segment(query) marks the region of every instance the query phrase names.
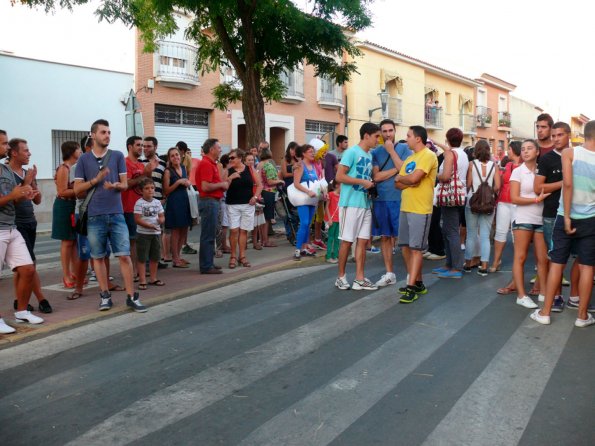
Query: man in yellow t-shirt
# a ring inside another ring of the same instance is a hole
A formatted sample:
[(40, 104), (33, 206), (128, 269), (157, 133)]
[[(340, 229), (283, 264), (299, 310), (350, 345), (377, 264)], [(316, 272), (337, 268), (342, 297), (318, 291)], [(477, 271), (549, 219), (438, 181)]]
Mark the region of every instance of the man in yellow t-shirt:
[(436, 155), (426, 147), (427, 137), (427, 130), (421, 126), (411, 126), (407, 133), (407, 143), (414, 153), (404, 161), (399, 173), (395, 178), (395, 187), (402, 190), (399, 224), (399, 246), (401, 246), (408, 273), (408, 282), (406, 287), (400, 288), (399, 292), (403, 295), (400, 300), (401, 303), (411, 303), (417, 300), (419, 294), (426, 294), (427, 290), (422, 280), (422, 251), (427, 248), (429, 230), (433, 205), (433, 194), (437, 173), (438, 163)]

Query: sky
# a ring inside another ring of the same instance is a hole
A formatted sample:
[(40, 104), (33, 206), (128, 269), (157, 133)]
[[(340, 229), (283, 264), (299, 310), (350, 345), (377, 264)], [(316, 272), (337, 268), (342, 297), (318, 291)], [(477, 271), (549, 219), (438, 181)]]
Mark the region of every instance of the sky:
[[(362, 38), (473, 79), (486, 72), (517, 86), (512, 94), (543, 108), (557, 120), (568, 121), (570, 117), (581, 113), (595, 120), (595, 58), (593, 54), (594, 38), (589, 1), (562, 3), (552, 0), (529, 1), (501, 0), (494, 2), (471, 0), (419, 0), (413, 1), (375, 0), (370, 8), (373, 15), (373, 25), (358, 35)], [(99, 1), (93, 0), (91, 4), (48, 14), (18, 5), (13, 7), (8, 0), (0, 0), (0, 51), (9, 51), (21, 56), (134, 73), (134, 31), (121, 24), (99, 23), (93, 13)], [(296, 0), (297, 4), (307, 9), (308, 0)]]

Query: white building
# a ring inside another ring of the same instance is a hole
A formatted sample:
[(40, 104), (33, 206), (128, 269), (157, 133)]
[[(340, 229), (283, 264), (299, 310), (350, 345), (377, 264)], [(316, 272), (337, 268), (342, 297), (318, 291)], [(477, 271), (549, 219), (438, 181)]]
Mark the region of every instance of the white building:
[(0, 128), (7, 131), (9, 138), (17, 137), (26, 139), (32, 154), (31, 163), (37, 165), (39, 182), (43, 196), (42, 204), (36, 207), (36, 214), (39, 222), (51, 222), (51, 211), (55, 193), (53, 178), (55, 169), (61, 162), (60, 146), (65, 140), (79, 141), (88, 134), (92, 122), (101, 118), (109, 120), (112, 134), (110, 147), (125, 152), (126, 128), (124, 101), (133, 86), (133, 74), (57, 63), (20, 57), (0, 52), (0, 70), (2, 74), (0, 85)]
[(531, 139), (536, 137), (535, 132), (535, 124), (537, 116), (543, 112), (542, 108), (524, 100), (511, 95), (510, 98), (510, 112), (512, 116), (511, 135), (511, 140), (518, 140)]

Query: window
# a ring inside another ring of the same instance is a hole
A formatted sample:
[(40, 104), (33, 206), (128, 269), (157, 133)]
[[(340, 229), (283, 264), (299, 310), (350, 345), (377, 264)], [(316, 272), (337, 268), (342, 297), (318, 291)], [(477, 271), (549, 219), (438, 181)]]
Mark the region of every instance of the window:
[(306, 132), (318, 133), (321, 135), (325, 133), (336, 131), (335, 130), (337, 124), (328, 122), (318, 121), (306, 120)]
[(487, 107), (487, 91), (483, 89), (478, 88), (477, 93), (477, 105), (481, 107)]
[(503, 95), (499, 95), (498, 110), (500, 112), (504, 112), (508, 111), (507, 98), (507, 97)]
[(201, 127), (208, 126), (209, 111), (203, 109), (179, 107), (155, 104), (155, 123), (160, 124), (190, 126)]
[(452, 96), (450, 92), (445, 92), (445, 109), (446, 113), (450, 114), (452, 111)]
[(176, 68), (185, 69), (187, 61), (183, 59), (161, 55), (160, 58), (160, 63), (162, 66), (166, 66)]
[(58, 167), (62, 162), (61, 146), (64, 142), (69, 141), (75, 141), (80, 144), (82, 138), (88, 136), (90, 132), (81, 130), (52, 130), (52, 151), (53, 163), (54, 169)]

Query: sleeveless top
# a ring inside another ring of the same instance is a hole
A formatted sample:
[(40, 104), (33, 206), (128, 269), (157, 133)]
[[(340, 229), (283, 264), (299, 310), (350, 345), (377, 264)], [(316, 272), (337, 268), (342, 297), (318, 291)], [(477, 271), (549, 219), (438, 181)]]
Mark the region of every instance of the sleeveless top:
[(312, 165), (312, 169), (309, 170), (304, 162), (302, 162), (303, 170), (302, 176), (300, 182), (301, 183), (307, 182), (314, 181), (318, 180), (318, 176), (314, 165)]
[[(494, 176), (498, 170), (493, 161), (487, 161), (485, 164), (485, 175), (489, 175), (489, 177), (484, 176), (482, 169), (483, 163), (477, 160), (472, 160), (470, 164), (474, 163), (477, 167), (482, 176), (481, 179), (478, 175), (476, 168), (472, 167), (472, 186), (467, 197), (471, 197), (473, 194), (479, 187), (482, 181), (486, 181), (488, 185), (493, 186), (494, 180)], [(492, 165), (494, 167), (492, 170)]]
[[(57, 177), (58, 169), (63, 166), (67, 168), (68, 174), (68, 178), (69, 178), (67, 186), (67, 190), (75, 188), (74, 187), (74, 182), (71, 178), (71, 168), (66, 163), (62, 163), (64, 164), (59, 165), (56, 169), (54, 177), (54, 181), (57, 187)], [(77, 198), (69, 198), (61, 197), (61, 196), (57, 194), (56, 197), (58, 199), (70, 201), (70, 200), (74, 200)]]
[[(574, 153), (572, 165), (573, 169), (573, 177), (572, 175), (573, 187), (572, 202), (570, 211), (572, 219), (585, 219), (595, 217), (595, 152), (590, 151), (581, 146), (574, 147)], [(559, 215), (564, 215), (563, 194), (562, 195), (558, 210)]]

